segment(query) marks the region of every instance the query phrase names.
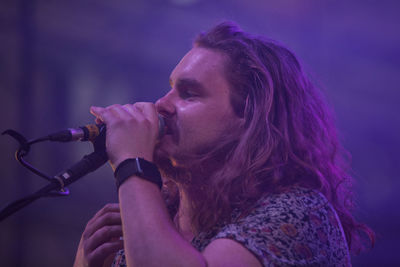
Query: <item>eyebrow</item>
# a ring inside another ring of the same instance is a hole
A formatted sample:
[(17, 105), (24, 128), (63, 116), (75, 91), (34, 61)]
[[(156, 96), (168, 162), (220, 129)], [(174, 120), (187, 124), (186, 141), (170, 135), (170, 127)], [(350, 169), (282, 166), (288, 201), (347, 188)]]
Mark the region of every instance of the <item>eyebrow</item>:
[[(183, 79), (178, 79), (176, 82), (176, 86), (178, 90), (181, 89), (183, 89), (185, 87), (189, 87), (193, 89), (200, 90), (204, 91), (205, 88), (202, 83), (194, 79), (186, 78), (181, 78)], [(173, 81), (170, 78), (170, 84), (172, 88), (174, 85)]]

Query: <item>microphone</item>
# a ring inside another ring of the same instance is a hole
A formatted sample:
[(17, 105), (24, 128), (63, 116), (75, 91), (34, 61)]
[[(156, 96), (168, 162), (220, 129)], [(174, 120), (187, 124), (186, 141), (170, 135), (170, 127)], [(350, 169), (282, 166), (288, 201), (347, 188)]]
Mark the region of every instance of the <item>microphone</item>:
[[(108, 158), (105, 147), (105, 136), (106, 128), (104, 124), (91, 124), (77, 128), (72, 128), (49, 135), (49, 140), (54, 141), (66, 142), (79, 140), (82, 141), (92, 141), (94, 145), (94, 152), (88, 155), (86, 155), (79, 161), (67, 169), (61, 172), (54, 177), (58, 182), (61, 189), (70, 184), (76, 181), (90, 172), (93, 172), (107, 162)], [(159, 122), (159, 129), (158, 138), (160, 138), (164, 135), (165, 127), (164, 118), (158, 114)]]
[[(99, 135), (103, 127), (105, 128), (105, 124), (90, 124), (76, 128), (69, 128), (65, 130), (54, 133), (47, 136), (48, 140), (53, 141), (61, 142), (80, 141), (89, 141), (94, 142)], [(159, 129), (158, 138), (160, 138), (164, 135), (165, 125), (164, 118), (160, 115), (158, 115), (159, 121)]]

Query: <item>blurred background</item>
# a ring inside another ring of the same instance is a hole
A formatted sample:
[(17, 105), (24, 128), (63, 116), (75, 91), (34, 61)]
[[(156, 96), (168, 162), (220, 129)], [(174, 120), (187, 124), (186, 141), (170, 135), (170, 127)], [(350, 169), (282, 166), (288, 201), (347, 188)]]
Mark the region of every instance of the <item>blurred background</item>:
[[(116, 103), (124, 104), (139, 101), (155, 101), (169, 90), (168, 80), (170, 72), (189, 49), (195, 35), (224, 20), (235, 20), (244, 30), (278, 40), (294, 51), (302, 61), (307, 71), (324, 85), (328, 98), (336, 112), (337, 122), (344, 145), (352, 153), (357, 197), (357, 217), (375, 230), (378, 235), (376, 247), (371, 251), (352, 258), (353, 266), (399, 266), (400, 216), (399, 172), (400, 126), (399, 110), (400, 98), (400, 16), (400, 1), (389, 1), (251, 0), (115, 0), (83, 0), (55, 1), (33, 0), (0, 1), (0, 130), (16, 129), (29, 139), (42, 136), (62, 129), (91, 123), (93, 119), (89, 112), (90, 105), (104, 106)], [(88, 220), (106, 203), (118, 201), (110, 167), (106, 165), (69, 187), (71, 193), (69, 197), (40, 199), (0, 223), (0, 266), (71, 266), (81, 234)], [(47, 183), (20, 166), (13, 158), (18, 143), (8, 136), (0, 136), (0, 206), (34, 192)], [(90, 143), (45, 143), (34, 146), (26, 159), (50, 175), (55, 175), (92, 151)]]

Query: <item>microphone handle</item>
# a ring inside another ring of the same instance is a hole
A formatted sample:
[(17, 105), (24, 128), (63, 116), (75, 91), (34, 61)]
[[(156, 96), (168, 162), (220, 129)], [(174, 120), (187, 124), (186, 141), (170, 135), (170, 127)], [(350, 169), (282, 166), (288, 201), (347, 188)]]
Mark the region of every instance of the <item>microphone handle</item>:
[(102, 127), (105, 127), (105, 125), (99, 124), (90, 124), (77, 128), (71, 128), (54, 133), (47, 136), (48, 140), (53, 141), (61, 142), (80, 141), (94, 141), (97, 136), (98, 136), (100, 131)]
[(74, 182), (88, 173), (95, 170), (104, 164), (107, 160), (107, 156), (105, 152), (103, 154), (96, 151), (92, 153), (83, 157), (83, 159), (78, 162), (67, 170), (59, 175), (54, 177), (53, 181), (35, 193), (27, 197), (18, 200), (11, 203), (4, 208), (0, 210), (0, 221), (1, 221), (38, 199), (49, 194), (51, 192), (55, 190), (60, 191), (66, 186)]
[(68, 185), (76, 181), (89, 173), (94, 171), (106, 163), (108, 159), (106, 152), (95, 151), (95, 152), (85, 156), (79, 161), (66, 170), (62, 172), (55, 176), (63, 187)]

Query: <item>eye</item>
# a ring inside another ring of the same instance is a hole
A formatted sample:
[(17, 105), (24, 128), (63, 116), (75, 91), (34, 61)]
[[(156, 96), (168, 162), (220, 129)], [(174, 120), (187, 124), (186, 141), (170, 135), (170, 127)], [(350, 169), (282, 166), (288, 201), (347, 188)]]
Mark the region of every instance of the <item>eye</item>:
[(200, 96), (194, 91), (190, 89), (185, 89), (180, 92), (180, 96), (184, 99), (189, 99)]

